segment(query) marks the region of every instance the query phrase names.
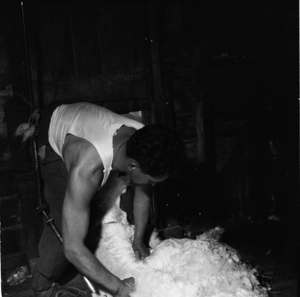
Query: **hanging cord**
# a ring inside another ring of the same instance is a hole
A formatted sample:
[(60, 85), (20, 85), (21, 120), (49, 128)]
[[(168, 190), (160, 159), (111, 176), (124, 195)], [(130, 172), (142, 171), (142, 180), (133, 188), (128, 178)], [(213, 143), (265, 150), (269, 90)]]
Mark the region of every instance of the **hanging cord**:
[(39, 112), (39, 108), (35, 108), (34, 112), (30, 115), (28, 123), (29, 123), (29, 127), (34, 126), (35, 126), (35, 136), (38, 135), (39, 131), (39, 120), (40, 116)]
[(36, 108), (29, 118), (28, 122), (27, 123), (23, 123), (18, 126), (14, 134), (15, 137), (22, 137), (21, 147), (16, 151), (16, 153), (22, 150), (27, 143), (28, 140), (32, 138), (35, 139), (35, 137), (39, 132), (39, 120), (40, 116), (38, 107)]

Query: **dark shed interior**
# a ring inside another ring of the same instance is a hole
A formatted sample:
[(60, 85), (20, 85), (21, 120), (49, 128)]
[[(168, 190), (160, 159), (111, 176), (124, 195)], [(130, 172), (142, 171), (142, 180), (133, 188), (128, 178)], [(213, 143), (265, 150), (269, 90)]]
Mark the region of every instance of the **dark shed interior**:
[(38, 255), (37, 247), (44, 219), (37, 211), (37, 178), (30, 145), (21, 146), (14, 139), (15, 128), (28, 120), (33, 111), (56, 101), (73, 102), (93, 102), (122, 114), (141, 115), (144, 123), (162, 123), (177, 131), (186, 145), (188, 161), (180, 176), (156, 185), (153, 207), (152, 222), (163, 237), (193, 237), (219, 225), (225, 229), (222, 240), (237, 249), (245, 259), (259, 269), (270, 283), (270, 296), (297, 296), (296, 252), (299, 239), (297, 232), (298, 180), (298, 108), (293, 62), (297, 52), (294, 37), (298, 22), (297, 8), (288, 2), (254, 1), (215, 1), (140, 2), (64, 2), (36, 2), (2, 1), (0, 11), (0, 128), (1, 282), (3, 296), (32, 296), (29, 289), (31, 269)]

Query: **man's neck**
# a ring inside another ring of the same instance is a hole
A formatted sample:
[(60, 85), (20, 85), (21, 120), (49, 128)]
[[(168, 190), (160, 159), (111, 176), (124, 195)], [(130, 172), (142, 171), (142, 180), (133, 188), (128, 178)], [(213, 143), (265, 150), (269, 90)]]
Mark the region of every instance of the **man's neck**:
[(125, 126), (123, 126), (119, 129), (118, 129), (114, 137), (113, 138), (113, 148), (114, 154), (112, 166), (113, 168), (122, 172), (127, 172), (127, 161), (128, 159), (126, 153), (126, 145), (127, 141), (132, 135), (136, 130), (133, 128)]
[(121, 171), (122, 172), (126, 172), (127, 168), (127, 166), (126, 159), (127, 161), (126, 152), (126, 144), (127, 140), (122, 141), (117, 147), (114, 147), (114, 155), (112, 164), (112, 168), (115, 170)]

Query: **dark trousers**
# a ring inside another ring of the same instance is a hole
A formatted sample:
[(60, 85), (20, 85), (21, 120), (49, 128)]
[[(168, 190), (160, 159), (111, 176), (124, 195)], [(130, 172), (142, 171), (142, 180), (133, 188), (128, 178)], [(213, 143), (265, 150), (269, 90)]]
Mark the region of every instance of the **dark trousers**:
[[(38, 247), (39, 253), (39, 258), (36, 264), (36, 268), (33, 274), (33, 279), (32, 286), (34, 291), (43, 291), (49, 289), (53, 282), (59, 282), (60, 278), (66, 277), (66, 272), (68, 271), (75, 276), (75, 270), (65, 257), (63, 253), (62, 244), (53, 231), (48, 225), (45, 225)], [(40, 162), (41, 173), (44, 181), (44, 198), (50, 207), (50, 217), (52, 217), (57, 228), (61, 233), (62, 229), (62, 208), (67, 182), (67, 171), (64, 163), (60, 157), (47, 145), (45, 159)]]

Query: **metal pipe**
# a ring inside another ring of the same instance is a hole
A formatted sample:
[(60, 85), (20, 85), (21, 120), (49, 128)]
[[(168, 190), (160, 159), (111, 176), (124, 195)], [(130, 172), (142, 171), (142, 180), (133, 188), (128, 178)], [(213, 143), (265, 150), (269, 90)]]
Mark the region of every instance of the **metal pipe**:
[(32, 77), (31, 73), (30, 64), (30, 59), (28, 47), (27, 36), (25, 19), (24, 4), (25, 3), (21, 2), (22, 20), (23, 25), (24, 43), (25, 49), (26, 65), (28, 84), (28, 89), (29, 95), (28, 93), (29, 100), (31, 103), (31, 107), (33, 110), (34, 106), (32, 82), (31, 77)]
[[(53, 218), (50, 218), (47, 213), (43, 210), (42, 213), (44, 216), (46, 220), (47, 225), (50, 226), (53, 231), (57, 237), (60, 241), (62, 244), (63, 242), (63, 240), (61, 235), (59, 231), (56, 227), (53, 221)], [(96, 292), (92, 284), (86, 277), (82, 275), (83, 278), (85, 282), (89, 288), (93, 293), (97, 293)]]

